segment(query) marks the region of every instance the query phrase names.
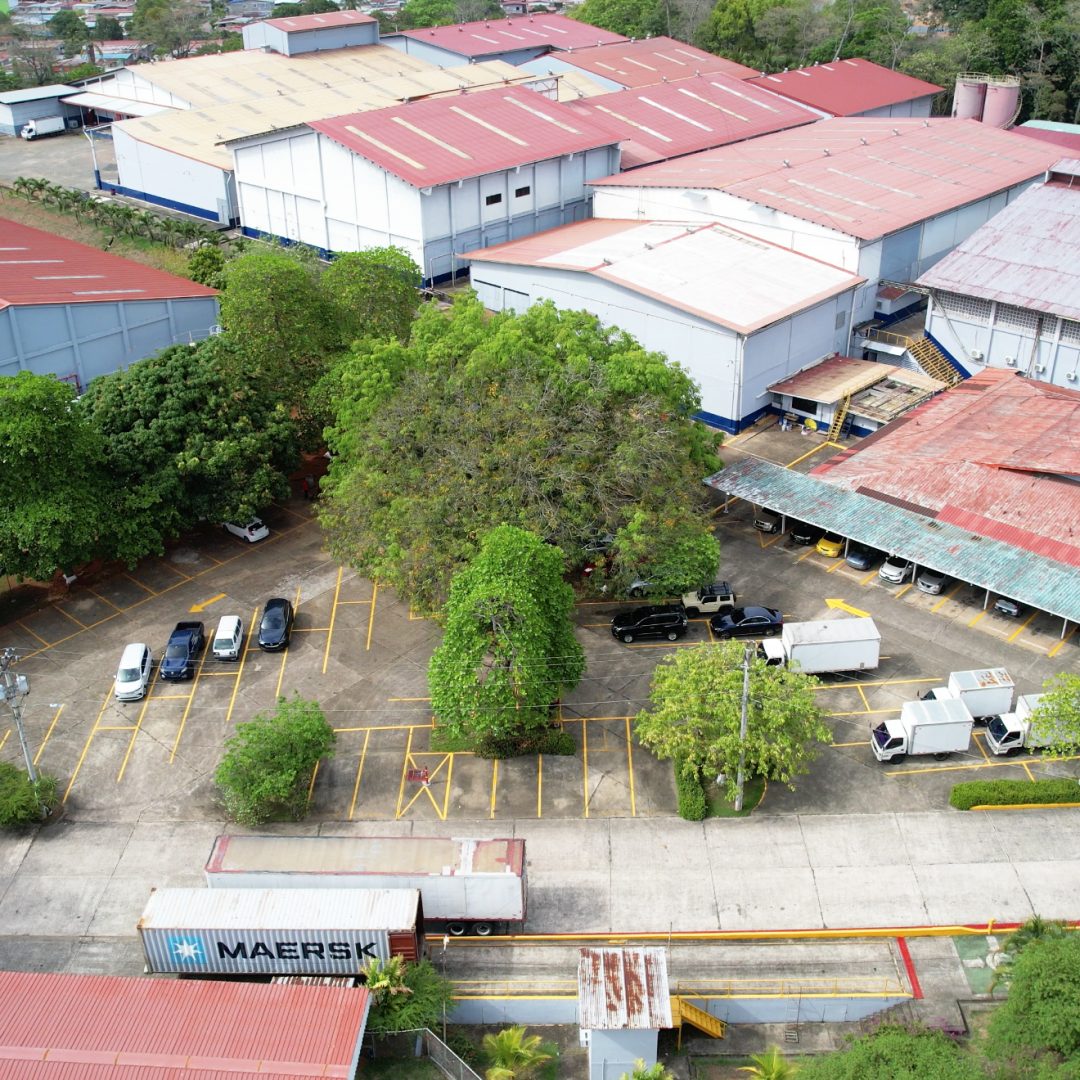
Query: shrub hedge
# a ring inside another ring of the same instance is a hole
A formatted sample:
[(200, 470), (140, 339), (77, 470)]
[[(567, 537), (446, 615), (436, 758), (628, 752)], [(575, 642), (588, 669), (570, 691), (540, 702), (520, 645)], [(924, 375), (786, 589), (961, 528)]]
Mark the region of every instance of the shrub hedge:
[(705, 819), (707, 812), (707, 804), (706, 793), (699, 777), (695, 774), (687, 774), (681, 761), (674, 761), (674, 767), (678, 805), (678, 813), (684, 820), (699, 821)]
[(962, 782), (952, 788), (949, 801), (954, 808), (965, 810), (981, 805), (1018, 805), (1048, 803), (1065, 803), (1080, 802), (1080, 784), (1074, 779), (1050, 779), (1034, 781), (1002, 780)]

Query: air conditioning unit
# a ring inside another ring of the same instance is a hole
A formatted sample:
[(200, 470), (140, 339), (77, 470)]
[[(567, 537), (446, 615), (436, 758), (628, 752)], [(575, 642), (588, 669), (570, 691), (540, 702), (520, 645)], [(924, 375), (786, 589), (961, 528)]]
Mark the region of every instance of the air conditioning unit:
[(1037, 374), (1041, 374), (1045, 373), (1046, 369), (1046, 364), (1037, 364), (1034, 369)]
[(1005, 356), (1004, 359), (1004, 363), (1006, 366), (1015, 367), (1017, 363), (1017, 358), (1010, 356)]
[(969, 351), (969, 355), (972, 360), (981, 361), (984, 355), (982, 351), (977, 349), (973, 349)]
[(1073, 382), (1077, 381), (1078, 376), (1077, 371), (1073, 370), (1075, 371), (1066, 372), (1065, 376), (1067, 380)]

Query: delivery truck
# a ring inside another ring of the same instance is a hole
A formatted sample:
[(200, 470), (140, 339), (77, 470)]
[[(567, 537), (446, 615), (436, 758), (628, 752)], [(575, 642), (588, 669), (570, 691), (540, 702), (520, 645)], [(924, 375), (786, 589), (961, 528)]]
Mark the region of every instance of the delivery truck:
[(1015, 685), (1007, 670), (1000, 668), (952, 672), (949, 676), (947, 686), (934, 688), (926, 691), (920, 696), (927, 701), (955, 699), (963, 701), (974, 718), (980, 720), (1011, 711)]
[(872, 618), (867, 617), (784, 624), (780, 637), (762, 641), (760, 648), (768, 664), (792, 666), (807, 674), (867, 670), (876, 670), (880, 661), (880, 634)]
[(898, 761), (909, 755), (932, 755), (938, 760), (943, 760), (953, 753), (964, 752), (969, 748), (974, 720), (964, 702), (960, 699), (950, 698), (943, 700), (921, 700), (904, 702), (899, 718), (886, 720), (871, 728), (871, 749), (879, 762)]
[(1015, 755), (1026, 749), (1031, 750), (1052, 745), (1058, 741), (1051, 724), (1049, 729), (1032, 731), (1032, 716), (1044, 694), (1019, 695), (1014, 710), (989, 719), (986, 734), (986, 747), (994, 755)]
[(204, 871), (209, 888), (414, 888), (420, 891), (427, 930), (456, 936), (468, 933), (485, 936), (498, 932), (520, 931), (526, 919), (527, 895), (524, 839), (469, 839), (438, 837), (367, 837), (224, 835), (217, 837)]
[(357, 976), (369, 960), (398, 956), (414, 962), (423, 954), (422, 902), (417, 889), (231, 889), (163, 888), (153, 890), (137, 926), (146, 959), (146, 971), (156, 974), (203, 975), (320, 975)]
[(24, 140), (29, 141), (45, 136), (62, 134), (66, 129), (66, 120), (62, 117), (45, 117), (28, 121), (20, 130), (20, 135)]

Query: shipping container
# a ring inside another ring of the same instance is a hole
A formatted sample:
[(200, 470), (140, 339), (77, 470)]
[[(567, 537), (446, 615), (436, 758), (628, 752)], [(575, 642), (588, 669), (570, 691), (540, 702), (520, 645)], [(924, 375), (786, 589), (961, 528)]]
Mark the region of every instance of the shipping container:
[(406, 887), (420, 889), (427, 929), (457, 935), (469, 931), (483, 936), (501, 929), (519, 929), (526, 919), (527, 895), (524, 840), (514, 839), (469, 839), (438, 837), (316, 837), (225, 835), (217, 837), (204, 871), (209, 888), (395, 888)]
[(216, 889), (168, 888), (153, 890), (137, 927), (144, 949), (148, 972), (182, 974), (357, 975), (371, 958), (385, 960), (394, 955), (417, 960), (423, 949), (421, 897), (416, 889), (373, 889), (365, 892), (343, 889)]

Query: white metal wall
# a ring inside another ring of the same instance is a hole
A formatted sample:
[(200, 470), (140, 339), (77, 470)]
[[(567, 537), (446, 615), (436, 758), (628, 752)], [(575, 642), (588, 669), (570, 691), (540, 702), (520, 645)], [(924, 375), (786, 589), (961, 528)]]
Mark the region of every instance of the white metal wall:
[(148, 102), (168, 107), (187, 109), (192, 107), (190, 102), (159, 87), (139, 75), (136, 68), (125, 67), (118, 71), (112, 79), (102, 81), (94, 86), (94, 92), (108, 96), (114, 96), (144, 102)]

